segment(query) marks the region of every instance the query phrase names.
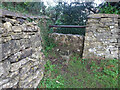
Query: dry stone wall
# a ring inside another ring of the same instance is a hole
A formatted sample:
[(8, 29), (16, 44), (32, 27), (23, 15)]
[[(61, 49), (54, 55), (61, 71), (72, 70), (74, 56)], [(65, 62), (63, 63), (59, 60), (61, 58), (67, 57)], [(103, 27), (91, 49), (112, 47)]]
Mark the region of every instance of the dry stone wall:
[(63, 58), (68, 59), (69, 59), (72, 54), (76, 53), (80, 55), (81, 56), (82, 56), (83, 50), (84, 36), (80, 35), (65, 34), (54, 33), (50, 34), (50, 38), (51, 36), (54, 40), (56, 44), (57, 42), (57, 46), (53, 49), (59, 53), (59, 56), (60, 54)]
[(84, 36), (76, 35), (66, 34), (62, 34), (54, 33), (49, 36), (52, 36), (56, 43), (57, 41), (58, 45), (54, 50), (56, 50), (61, 55), (65, 57), (66, 55), (68, 59), (70, 55), (75, 52), (76, 53), (80, 55), (81, 57), (86, 58), (95, 58), (93, 57), (99, 58), (114, 59), (120, 59), (120, 16), (115, 14), (92, 14), (88, 16), (87, 26), (86, 29), (85, 38), (84, 40)]
[[(0, 16), (0, 20), (3, 22), (0, 22), (0, 89), (5, 88), (36, 88), (38, 85), (43, 76), (44, 65), (45, 63), (44, 56), (42, 52), (41, 53), (42, 48), (41, 44), (42, 40), (40, 33), (40, 29), (35, 21), (31, 22), (26, 21), (24, 17), (13, 17), (8, 15), (6, 16)], [(114, 58), (119, 59), (120, 57), (120, 18), (118, 15), (110, 14), (93, 14), (95, 15), (90, 15), (87, 24), (85, 37), (80, 35), (62, 34), (54, 33), (50, 34), (50, 38), (51, 36), (58, 44), (56, 48), (53, 49), (60, 55), (67, 60), (73, 53), (77, 53), (78, 54), (82, 57), (83, 55), (83, 58), (100, 57), (105, 58)]]
[(111, 14), (93, 14), (88, 17), (89, 18), (87, 24), (85, 38), (84, 45), (83, 58), (89, 58), (96, 57), (109, 58), (113, 59), (114, 58), (119, 59), (120, 57), (120, 50), (119, 52), (120, 48), (120, 17), (119, 15)]
[(12, 16), (8, 17), (7, 15), (7, 17), (3, 16), (5, 17), (0, 17), (0, 18), (2, 22), (0, 22), (0, 61), (0, 89), (5, 88), (36, 88), (38, 85), (43, 76), (43, 71), (45, 62), (43, 53), (40, 51), (42, 50), (41, 41), (42, 39), (40, 33), (40, 28), (38, 27), (36, 22), (29, 22), (22, 18), (16, 18), (14, 15), (14, 19)]

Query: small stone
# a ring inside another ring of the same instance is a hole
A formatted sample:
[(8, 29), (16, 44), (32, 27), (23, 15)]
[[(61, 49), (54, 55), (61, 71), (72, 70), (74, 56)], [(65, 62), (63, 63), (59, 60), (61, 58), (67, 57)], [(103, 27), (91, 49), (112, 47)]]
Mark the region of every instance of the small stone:
[(11, 88), (18, 84), (19, 80), (19, 79), (18, 75), (17, 77), (15, 77), (9, 82), (3, 85), (2, 88)]
[(98, 28), (97, 31), (100, 32), (105, 32), (107, 30), (104, 28)]
[(14, 19), (8, 19), (11, 21), (15, 23), (18, 21)]
[(101, 22), (112, 22), (113, 21), (112, 18), (101, 18)]
[(91, 48), (90, 47), (89, 52), (95, 52), (97, 50), (95, 48)]
[(7, 76), (10, 70), (10, 66), (11, 66), (9, 61), (5, 61), (1, 63), (0, 61), (0, 77), (2, 75)]
[(33, 21), (32, 23), (33, 25), (37, 25), (37, 23)]
[(27, 26), (33, 26), (33, 24), (31, 23), (26, 23)]
[(59, 51), (59, 49), (56, 50)]
[(114, 43), (112, 42), (117, 43), (118, 42), (117, 39), (113, 38), (109, 40), (111, 41), (109, 42), (111, 42)]
[(12, 24), (10, 22), (6, 22), (5, 24), (4, 22), (4, 26), (8, 31), (12, 31), (11, 26), (12, 28)]
[(114, 27), (115, 26), (110, 26), (110, 29), (113, 29)]
[(90, 19), (89, 18), (88, 23), (98, 23), (100, 21), (96, 19)]
[(21, 32), (22, 30), (20, 26), (13, 26), (12, 29), (14, 32)]
[(1, 80), (0, 78), (0, 86), (8, 82), (10, 80), (8, 79), (3, 79)]
[(21, 66), (28, 62), (26, 59), (24, 59), (16, 63), (11, 64), (11, 71), (15, 71), (19, 69), (20, 67), (21, 69)]

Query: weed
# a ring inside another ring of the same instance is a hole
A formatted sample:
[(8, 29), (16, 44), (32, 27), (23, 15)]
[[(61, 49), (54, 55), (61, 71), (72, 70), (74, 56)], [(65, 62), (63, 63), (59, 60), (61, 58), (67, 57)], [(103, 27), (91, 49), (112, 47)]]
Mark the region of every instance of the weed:
[(46, 62), (45, 69), (45, 75), (43, 79), (41, 81), (38, 87), (39, 88), (60, 88), (64, 86), (64, 81), (61, 75), (54, 76), (56, 75), (52, 74), (53, 71), (55, 71), (55, 65), (52, 65), (50, 61), (49, 60)]
[[(118, 60), (114, 59), (112, 60), (92, 59), (82, 59), (78, 56), (80, 55), (74, 55), (70, 57), (70, 60), (68, 65), (67, 68), (63, 68), (63, 69), (62, 71), (62, 68), (64, 65), (59, 64), (54, 67), (55, 69), (50, 73), (55, 77), (57, 76), (55, 75), (60, 75), (62, 79), (64, 79), (65, 82), (63, 84), (64, 88), (117, 88), (118, 86)], [(63, 73), (63, 70), (65, 70), (64, 71)], [(59, 59), (58, 57), (57, 59)], [(52, 77), (51, 75), (50, 77)]]

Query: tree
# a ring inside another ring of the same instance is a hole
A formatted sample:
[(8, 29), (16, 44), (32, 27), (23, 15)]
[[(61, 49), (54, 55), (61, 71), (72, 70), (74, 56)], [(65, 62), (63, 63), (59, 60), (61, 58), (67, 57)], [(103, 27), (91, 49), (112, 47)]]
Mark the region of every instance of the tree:
[(113, 14), (120, 14), (120, 6), (119, 8), (120, 4), (120, 0), (119, 2), (107, 2), (103, 3), (97, 8), (101, 9), (99, 11), (100, 13)]
[(4, 2), (1, 4), (5, 7), (7, 8), (5, 9), (15, 10), (20, 11), (24, 11), (22, 12), (26, 11), (30, 14), (37, 15), (44, 15), (47, 13), (45, 12), (46, 6), (45, 7), (44, 2)]
[[(70, 4), (65, 2), (59, 2), (58, 5), (57, 4), (54, 8), (54, 13), (52, 15), (52, 17), (51, 17), (55, 24), (58, 25), (62, 24), (63, 25), (86, 25), (87, 17), (90, 13), (96, 13), (97, 11), (96, 7), (95, 9), (95, 4), (92, 2), (81, 2), (83, 3), (77, 2), (71, 2)], [(65, 28), (63, 29), (64, 28), (60, 28), (57, 32), (63, 33), (80, 34), (84, 35), (85, 31), (85, 29), (76, 29), (74, 28), (75, 29), (70, 28), (72, 29), (69, 28), (69, 30)]]
[(30, 2), (26, 4), (26, 11), (27, 9), (30, 13), (40, 15), (42, 14), (45, 15), (45, 11), (46, 5), (45, 7), (44, 2)]

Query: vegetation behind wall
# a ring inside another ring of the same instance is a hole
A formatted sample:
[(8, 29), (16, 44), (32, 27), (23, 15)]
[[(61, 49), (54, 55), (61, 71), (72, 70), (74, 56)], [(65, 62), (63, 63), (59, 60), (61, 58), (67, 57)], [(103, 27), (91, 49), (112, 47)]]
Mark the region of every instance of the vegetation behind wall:
[(11, 11), (20, 12), (24, 13), (24, 14), (28, 13), (26, 14), (39, 15), (45, 15), (45, 6), (43, 2), (4, 2), (0, 3), (0, 8), (6, 9)]
[(99, 9), (100, 9), (100, 13), (111, 14), (120, 14), (120, 9), (119, 5), (120, 7), (120, 2), (107, 2), (103, 4)]
[[(96, 12), (96, 10), (94, 6), (95, 4), (92, 2), (81, 2), (83, 3), (76, 2), (72, 2), (69, 4), (64, 2), (63, 4), (63, 2), (59, 2), (58, 5), (57, 4), (54, 8), (53, 6), (53, 11), (55, 11), (51, 14), (50, 18), (51, 16), (51, 18), (54, 22), (54, 24), (59, 25), (82, 25), (80, 26), (86, 25), (87, 17), (90, 13)], [(75, 34), (84, 35), (85, 33), (85, 28), (59, 28), (55, 31), (58, 33), (71, 34)], [(91, 9), (94, 9), (92, 12)]]
[(49, 37), (49, 34), (52, 33), (49, 29), (49, 25), (53, 23), (50, 19), (46, 20), (48, 19), (40, 19), (39, 22), (38, 26), (40, 27), (41, 31), (42, 38), (43, 42), (42, 40), (42, 46), (44, 47), (45, 51), (46, 52), (51, 49), (57, 44), (54, 43), (54, 39)]
[[(94, 2), (81, 2), (83, 3), (76, 2), (72, 2), (69, 4), (66, 2), (57, 2), (59, 3), (55, 6), (53, 6), (46, 8), (46, 5), (45, 7), (44, 2), (2, 2), (4, 3), (0, 3), (0, 7), (5, 9), (19, 12), (32, 14), (35, 15), (45, 15), (49, 16), (54, 23), (52, 24), (60, 25), (86, 25), (87, 17), (89, 14), (94, 13), (98, 13), (115, 14), (120, 14), (120, 2), (112, 2), (108, 3), (108, 2), (100, 4), (98, 7), (96, 7)], [(85, 28), (57, 28), (58, 29), (54, 32), (60, 33), (69, 34), (74, 34), (85, 35)], [(53, 23), (49, 23), (51, 24)], [(52, 29), (51, 31), (53, 31)]]

